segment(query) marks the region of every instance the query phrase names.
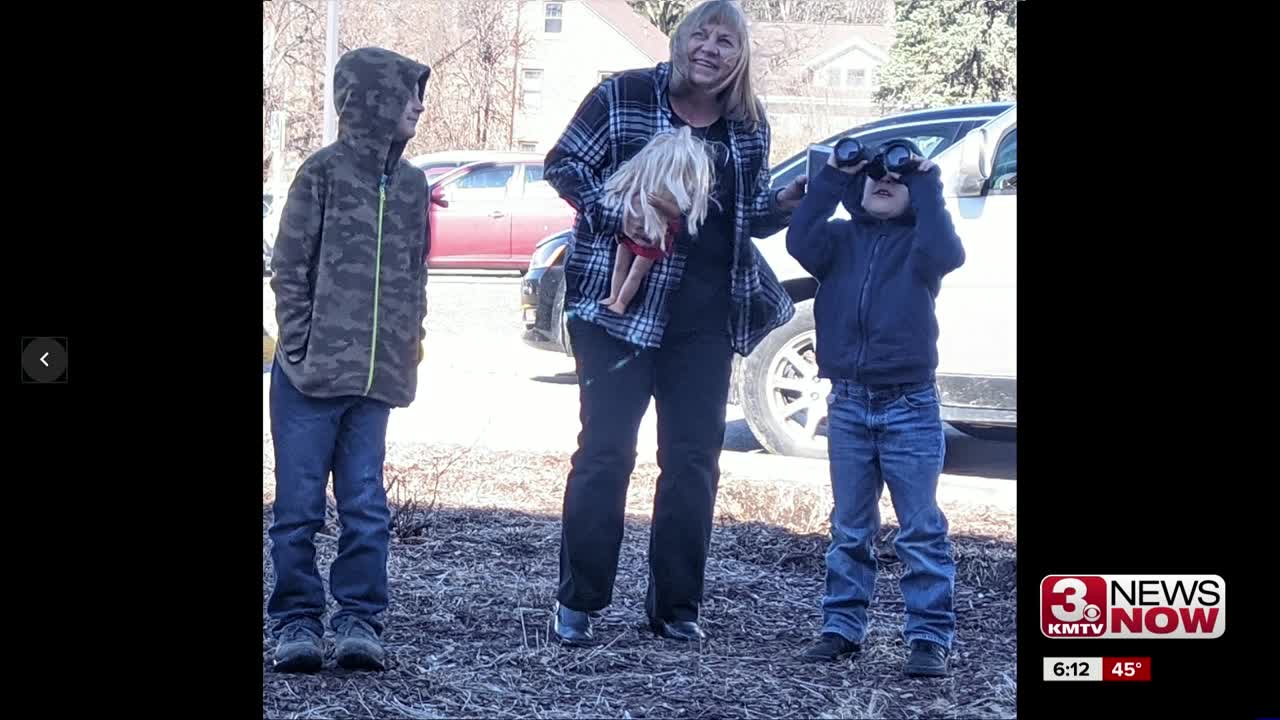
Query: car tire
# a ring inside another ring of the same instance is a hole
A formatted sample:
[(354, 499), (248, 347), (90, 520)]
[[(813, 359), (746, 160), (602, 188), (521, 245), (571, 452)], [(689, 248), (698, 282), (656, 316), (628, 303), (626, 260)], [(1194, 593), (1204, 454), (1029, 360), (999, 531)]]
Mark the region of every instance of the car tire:
[(951, 422), (952, 427), (964, 434), (978, 439), (996, 442), (1016, 442), (1017, 436), (1017, 426), (997, 426), (977, 425), (965, 423), (957, 423)]
[(774, 331), (744, 360), (738, 393), (747, 423), (756, 438), (765, 449), (774, 454), (822, 459), (827, 458), (827, 443), (824, 431), (831, 385), (828, 380), (817, 378), (817, 367), (812, 361), (816, 338), (812, 299), (797, 303), (793, 320)]
[(267, 331), (264, 326), (263, 331), (262, 364), (263, 373), (269, 373), (273, 362), (276, 348), (276, 341)]

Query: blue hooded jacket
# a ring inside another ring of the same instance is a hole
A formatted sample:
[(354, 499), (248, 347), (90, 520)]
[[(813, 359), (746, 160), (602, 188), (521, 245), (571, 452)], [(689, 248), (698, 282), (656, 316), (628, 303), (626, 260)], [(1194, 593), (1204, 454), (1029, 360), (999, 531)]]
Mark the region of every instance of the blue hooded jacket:
[[(851, 175), (826, 165), (810, 180), (805, 198), (794, 214), (787, 235), (787, 250), (820, 284), (815, 302), (816, 356), (821, 377), (870, 384), (901, 384), (933, 381), (938, 362), (935, 303), (943, 276), (964, 264), (964, 250), (944, 203), (939, 168), (903, 176), (910, 195), (909, 210), (897, 218), (882, 221), (869, 215), (861, 205), (865, 173)], [(830, 220), (839, 201), (843, 200), (852, 220)]]

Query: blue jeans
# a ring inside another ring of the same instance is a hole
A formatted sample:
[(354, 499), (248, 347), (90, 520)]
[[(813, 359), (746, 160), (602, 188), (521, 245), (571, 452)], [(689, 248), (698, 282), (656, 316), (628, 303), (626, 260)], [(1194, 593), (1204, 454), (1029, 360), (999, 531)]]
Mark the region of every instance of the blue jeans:
[(831, 521), (832, 540), (827, 555), (826, 591), (823, 600), (824, 632), (836, 633), (860, 645), (867, 633), (867, 612), (878, 572), (872, 542), (880, 527), (878, 503), (883, 487), (887, 484), (900, 527), (895, 542), (898, 557), (906, 567), (900, 582), (906, 610), (904, 636), (908, 643), (919, 638), (950, 647), (954, 636), (954, 563), (947, 522), (936, 501), (936, 489), (945, 454), (945, 443), (936, 388), (930, 383), (885, 386), (836, 381), (829, 402), (829, 453), (834, 505)]
[(273, 523), (269, 531), (275, 579), (267, 610), (276, 636), (290, 623), (302, 620), (322, 635), (326, 593), (316, 566), (314, 536), (324, 526), (328, 477), (332, 472), (338, 515), (342, 528), (338, 544), (338, 554), (330, 569), (330, 589), (340, 609), (330, 621), (334, 629), (349, 615), (368, 622), (380, 634), (383, 628), (376, 618), (388, 605), (387, 559), (390, 534), (390, 517), (383, 481), (386, 430), (391, 406), (362, 397), (314, 398), (299, 393), (276, 364), (271, 371), (270, 414), (275, 453), (276, 492)]

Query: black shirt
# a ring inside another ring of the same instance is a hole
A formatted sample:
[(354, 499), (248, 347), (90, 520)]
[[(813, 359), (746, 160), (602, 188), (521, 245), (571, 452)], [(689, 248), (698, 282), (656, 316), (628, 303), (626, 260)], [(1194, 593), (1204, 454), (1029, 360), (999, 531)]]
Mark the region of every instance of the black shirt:
[[(722, 118), (707, 128), (691, 128), (694, 136), (710, 142), (714, 151), (714, 171), (712, 198), (708, 203), (707, 215), (696, 237), (691, 237), (685, 229), (676, 240), (677, 246), (682, 242), (686, 254), (686, 264), (679, 287), (672, 293), (666, 333), (709, 332), (728, 335), (730, 295), (730, 271), (733, 249), (735, 177), (730, 155), (727, 122)], [(673, 113), (672, 121), (676, 128), (686, 124)]]

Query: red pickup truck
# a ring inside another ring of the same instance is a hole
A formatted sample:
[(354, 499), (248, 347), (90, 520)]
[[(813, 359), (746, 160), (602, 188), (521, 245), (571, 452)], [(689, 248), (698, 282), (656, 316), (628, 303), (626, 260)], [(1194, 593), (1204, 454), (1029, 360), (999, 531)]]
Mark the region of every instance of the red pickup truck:
[(549, 234), (573, 225), (575, 212), (543, 178), (543, 157), (536, 154), (504, 154), (496, 159), (468, 163), (429, 180), (431, 199), (429, 206), (431, 238), (428, 266), (432, 268), (510, 270), (527, 271), (536, 243)]

